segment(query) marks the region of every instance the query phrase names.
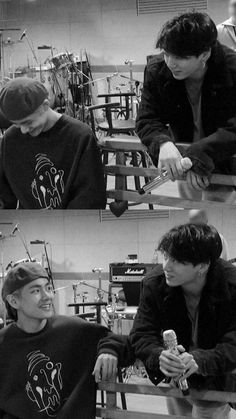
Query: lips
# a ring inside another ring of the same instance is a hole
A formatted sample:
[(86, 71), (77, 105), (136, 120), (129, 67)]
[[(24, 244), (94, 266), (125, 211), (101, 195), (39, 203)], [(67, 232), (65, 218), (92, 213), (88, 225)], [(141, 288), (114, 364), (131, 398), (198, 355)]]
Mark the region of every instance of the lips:
[(170, 280), (174, 278), (173, 275), (169, 275), (166, 273), (165, 272), (165, 276), (167, 280)]
[(50, 310), (52, 308), (52, 304), (43, 304), (45, 305), (41, 305), (40, 308), (46, 310)]

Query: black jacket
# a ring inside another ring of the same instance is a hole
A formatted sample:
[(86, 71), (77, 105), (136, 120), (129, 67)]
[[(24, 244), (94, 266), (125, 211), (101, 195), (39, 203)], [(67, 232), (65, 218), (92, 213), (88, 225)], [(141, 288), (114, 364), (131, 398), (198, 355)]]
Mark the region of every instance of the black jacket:
[[(203, 290), (199, 308), (198, 333), (198, 349), (191, 351), (199, 367), (200, 374), (192, 375), (189, 380), (192, 386), (198, 388), (210, 388), (220, 390), (226, 389), (226, 375), (236, 368), (236, 267), (229, 263), (219, 259), (209, 270), (206, 284)], [(138, 310), (130, 336), (131, 341), (136, 357), (143, 361), (151, 380), (155, 384), (161, 381), (164, 377), (159, 368), (159, 357), (163, 348), (162, 331), (172, 328), (176, 333), (179, 342), (188, 352), (191, 344), (191, 323), (188, 316), (184, 296), (181, 287), (171, 288), (167, 284), (160, 264), (142, 281), (140, 302)]]
[[(236, 53), (230, 49), (217, 43), (208, 62), (208, 67), (202, 89), (202, 123), (206, 137), (191, 145), (185, 154), (190, 157), (193, 162), (195, 172), (204, 175), (208, 175), (216, 168), (224, 173), (229, 173), (229, 164), (226, 160), (236, 152)], [(153, 58), (145, 69), (143, 92), (136, 125), (137, 132), (143, 143), (147, 146), (155, 164), (157, 164), (160, 144), (167, 141), (174, 141), (170, 137), (170, 128), (176, 141), (184, 143), (191, 143), (193, 139), (193, 119), (192, 110), (188, 100), (184, 81), (179, 81), (175, 79), (165, 63), (162, 54)]]

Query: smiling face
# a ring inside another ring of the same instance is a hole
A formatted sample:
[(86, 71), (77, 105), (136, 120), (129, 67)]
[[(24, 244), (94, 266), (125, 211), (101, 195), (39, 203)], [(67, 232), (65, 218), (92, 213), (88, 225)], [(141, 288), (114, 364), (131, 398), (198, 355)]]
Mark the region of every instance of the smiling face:
[(54, 294), (52, 286), (46, 278), (38, 278), (7, 297), (8, 303), (17, 311), (17, 315), (18, 321), (23, 327), (29, 323), (35, 322), (35, 324), (39, 324), (44, 320), (50, 318), (54, 313), (53, 306), (53, 302)]
[(204, 71), (204, 64), (207, 60), (208, 55), (205, 52), (197, 57), (195, 56), (184, 57), (184, 58), (176, 56), (165, 51), (164, 52), (164, 59), (167, 66), (171, 71), (174, 78), (178, 80), (184, 80), (190, 78), (200, 78)]
[(36, 137), (40, 134), (46, 130), (48, 121), (48, 115), (49, 103), (47, 99), (46, 99), (40, 107), (32, 114), (23, 119), (15, 121), (12, 121), (14, 125), (20, 129), (23, 135), (24, 134), (28, 134), (32, 136), (32, 137)]
[(184, 287), (192, 284), (195, 286), (200, 273), (205, 270), (203, 265), (199, 264), (195, 266), (190, 263), (181, 263), (174, 259), (164, 252), (163, 255), (163, 268), (166, 280), (167, 285), (171, 287), (175, 287), (180, 286)]

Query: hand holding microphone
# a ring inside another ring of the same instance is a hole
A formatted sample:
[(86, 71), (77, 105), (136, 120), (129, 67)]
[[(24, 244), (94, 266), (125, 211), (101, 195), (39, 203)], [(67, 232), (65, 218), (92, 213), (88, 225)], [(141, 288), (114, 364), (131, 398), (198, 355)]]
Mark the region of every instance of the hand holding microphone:
[[(154, 189), (160, 186), (166, 182), (170, 180), (173, 180), (173, 178), (166, 169), (160, 173), (160, 175), (155, 178), (151, 181), (144, 185), (139, 191), (140, 194), (142, 194), (150, 192)], [(186, 172), (191, 169), (192, 165), (192, 164), (191, 160), (187, 157), (183, 158), (181, 158), (178, 163), (181, 168), (182, 174)]]
[(172, 378), (178, 382), (179, 387), (184, 395), (189, 395), (189, 390), (187, 381), (184, 376), (186, 370), (186, 366), (180, 356), (180, 353), (175, 332), (172, 330), (168, 330), (163, 332), (163, 339), (166, 350), (164, 350), (160, 356), (160, 370), (168, 377)]

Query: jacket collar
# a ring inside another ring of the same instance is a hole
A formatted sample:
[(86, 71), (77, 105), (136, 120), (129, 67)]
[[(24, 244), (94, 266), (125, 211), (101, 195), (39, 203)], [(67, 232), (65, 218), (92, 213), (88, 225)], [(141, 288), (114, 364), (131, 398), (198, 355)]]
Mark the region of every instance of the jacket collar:
[[(211, 85), (213, 89), (221, 89), (228, 88), (233, 86), (233, 80), (229, 70), (226, 63), (226, 54), (225, 47), (218, 42), (217, 42), (215, 47), (212, 50), (211, 56), (208, 62), (208, 68), (205, 76), (204, 85)], [(163, 62), (162, 68), (160, 69), (159, 74), (163, 81), (165, 88), (171, 88), (173, 93), (175, 89), (184, 88), (184, 81), (179, 81), (174, 78), (171, 72), (165, 63)]]

